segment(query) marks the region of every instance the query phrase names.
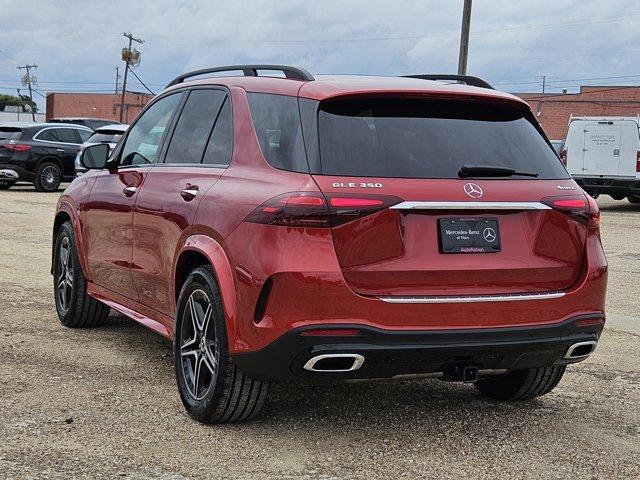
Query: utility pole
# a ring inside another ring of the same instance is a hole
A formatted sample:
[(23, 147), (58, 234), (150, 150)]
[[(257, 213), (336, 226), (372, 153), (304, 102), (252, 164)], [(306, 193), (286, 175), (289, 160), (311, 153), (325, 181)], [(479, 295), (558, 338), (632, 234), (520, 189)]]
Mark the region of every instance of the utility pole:
[(124, 74), (122, 92), (120, 110), (120, 117), (119, 119), (122, 124), (124, 117), (125, 99), (127, 78), (129, 67), (133, 59), (133, 63), (139, 63), (139, 58), (140, 54), (136, 50), (132, 50), (132, 43), (135, 42), (141, 44), (145, 42), (142, 39), (134, 38), (131, 33), (123, 33), (124, 37), (129, 38), (128, 47), (122, 50), (122, 58), (125, 63), (125, 70)]
[(32, 92), (32, 83), (35, 83), (37, 80), (35, 76), (31, 76), (31, 69), (36, 69), (37, 65), (33, 64), (31, 65), (27, 64), (27, 65), (17, 67), (19, 71), (25, 70), (26, 72), (22, 79), (22, 85), (28, 86), (32, 119), (35, 123), (35, 105), (33, 101)]
[(468, 55), (469, 43), (470, 24), (471, 16), (472, 0), (464, 0), (464, 4), (462, 21), (459, 56), (458, 71), (458, 75), (466, 75)]
[(546, 84), (546, 75), (543, 75), (542, 78), (542, 94), (545, 94)]
[(115, 90), (114, 90), (117, 95), (118, 91), (118, 87), (120, 78), (119, 71), (119, 66), (115, 66), (114, 69), (114, 70), (116, 73), (115, 86)]

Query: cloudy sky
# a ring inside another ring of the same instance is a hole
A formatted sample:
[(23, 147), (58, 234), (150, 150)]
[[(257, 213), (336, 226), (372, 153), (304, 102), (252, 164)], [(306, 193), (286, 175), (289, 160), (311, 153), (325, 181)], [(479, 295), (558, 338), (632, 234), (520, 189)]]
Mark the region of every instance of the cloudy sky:
[[(125, 44), (124, 31), (146, 40), (138, 48), (142, 53), (142, 64), (134, 71), (149, 88), (157, 93), (170, 79), (181, 72), (213, 65), (241, 63), (285, 63), (303, 66), (313, 73), (364, 73), (368, 74), (455, 73), (457, 66), (462, 0), (304, 0), (187, 0), (130, 0), (126, 1), (60, 0), (0, 0), (0, 93), (13, 93), (20, 86), (18, 64), (37, 63), (38, 93), (35, 98), (42, 107), (45, 93), (55, 91), (113, 91), (116, 65), (122, 66), (120, 51)], [(512, 91), (540, 91), (541, 76), (547, 75), (547, 91), (576, 90), (580, 84), (605, 85), (640, 84), (640, 3), (636, 0), (475, 0), (473, 6), (468, 73), (482, 76), (501, 89)], [(143, 91), (144, 87), (132, 76), (127, 89)]]

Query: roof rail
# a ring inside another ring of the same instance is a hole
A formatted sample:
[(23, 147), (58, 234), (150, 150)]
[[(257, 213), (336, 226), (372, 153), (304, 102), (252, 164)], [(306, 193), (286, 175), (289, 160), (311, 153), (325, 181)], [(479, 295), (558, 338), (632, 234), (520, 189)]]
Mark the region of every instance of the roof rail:
[(216, 67), (202, 69), (182, 74), (171, 81), (165, 88), (184, 82), (188, 78), (211, 73), (234, 71), (242, 71), (245, 76), (258, 76), (258, 70), (274, 70), (283, 72), (286, 78), (307, 81), (312, 81), (316, 79), (307, 71), (301, 68), (283, 65), (257, 64), (236, 65)]
[(483, 88), (494, 89), (489, 83), (482, 79), (474, 76), (450, 74), (418, 74), (416, 75), (404, 75), (404, 77), (410, 78), (414, 78), (426, 80), (431, 80), (435, 81), (442, 80), (450, 80), (466, 84), (470, 86), (474, 86)]

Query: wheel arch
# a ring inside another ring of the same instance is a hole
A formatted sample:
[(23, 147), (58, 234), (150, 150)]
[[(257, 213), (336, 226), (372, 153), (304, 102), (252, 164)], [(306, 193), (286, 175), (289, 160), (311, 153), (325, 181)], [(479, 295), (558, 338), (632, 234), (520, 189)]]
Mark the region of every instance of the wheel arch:
[(61, 171), (61, 175), (64, 175), (64, 166), (61, 158), (54, 155), (44, 155), (38, 159), (35, 165), (34, 172), (35, 173), (42, 163), (51, 163), (55, 164), (59, 167)]
[(176, 303), (184, 281), (192, 270), (200, 266), (207, 265), (212, 267), (219, 287), (226, 319), (227, 334), (230, 348), (238, 341), (237, 316), (237, 302), (235, 282), (229, 260), (222, 246), (214, 239), (206, 235), (196, 234), (187, 238), (177, 256), (173, 270), (172, 284)]
[(55, 243), (61, 227), (65, 222), (70, 221), (74, 231), (75, 238), (78, 257), (80, 261), (80, 265), (85, 278), (90, 279), (86, 265), (86, 260), (81, 232), (79, 225), (79, 219), (75, 210), (68, 202), (61, 203), (55, 216), (52, 231), (51, 265), (51, 273), (53, 273), (53, 261), (55, 253)]

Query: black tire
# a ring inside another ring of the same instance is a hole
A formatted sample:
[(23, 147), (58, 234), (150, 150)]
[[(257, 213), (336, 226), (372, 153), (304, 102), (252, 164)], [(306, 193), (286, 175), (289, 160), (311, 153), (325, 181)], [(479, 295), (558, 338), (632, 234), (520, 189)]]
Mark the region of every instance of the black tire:
[[(110, 307), (87, 295), (86, 290), (86, 280), (83, 274), (78, 258), (74, 232), (71, 222), (65, 222), (61, 227), (55, 241), (53, 259), (54, 294), (57, 313), (62, 325), (71, 328), (96, 327), (104, 323), (109, 315)], [(66, 254), (66, 263), (63, 261)], [(65, 286), (60, 286), (63, 281)]]
[(17, 183), (14, 181), (6, 180), (2, 179), (4, 180), (0, 180), (0, 190), (7, 190)]
[(633, 204), (640, 204), (640, 196), (636, 195), (631, 195), (627, 197), (628, 201)]
[(563, 376), (566, 366), (555, 366), (521, 370), (510, 371), (504, 375), (496, 377), (489, 377), (478, 380), (475, 384), (476, 388), (484, 395), (497, 400), (506, 401), (516, 401), (527, 400), (547, 394), (555, 388)]
[(58, 190), (62, 179), (62, 172), (59, 166), (55, 163), (45, 161), (40, 164), (36, 170), (35, 174), (34, 185), (37, 191), (44, 192), (54, 192)]
[[(178, 388), (182, 402), (190, 416), (201, 423), (227, 423), (243, 421), (254, 417), (260, 412), (268, 392), (269, 383), (249, 378), (233, 364), (229, 353), (225, 317), (220, 293), (213, 269), (209, 266), (203, 266), (192, 271), (183, 284), (178, 300), (176, 312), (176, 326), (174, 338), (174, 352), (175, 368)], [(200, 371), (195, 367), (200, 364)]]

